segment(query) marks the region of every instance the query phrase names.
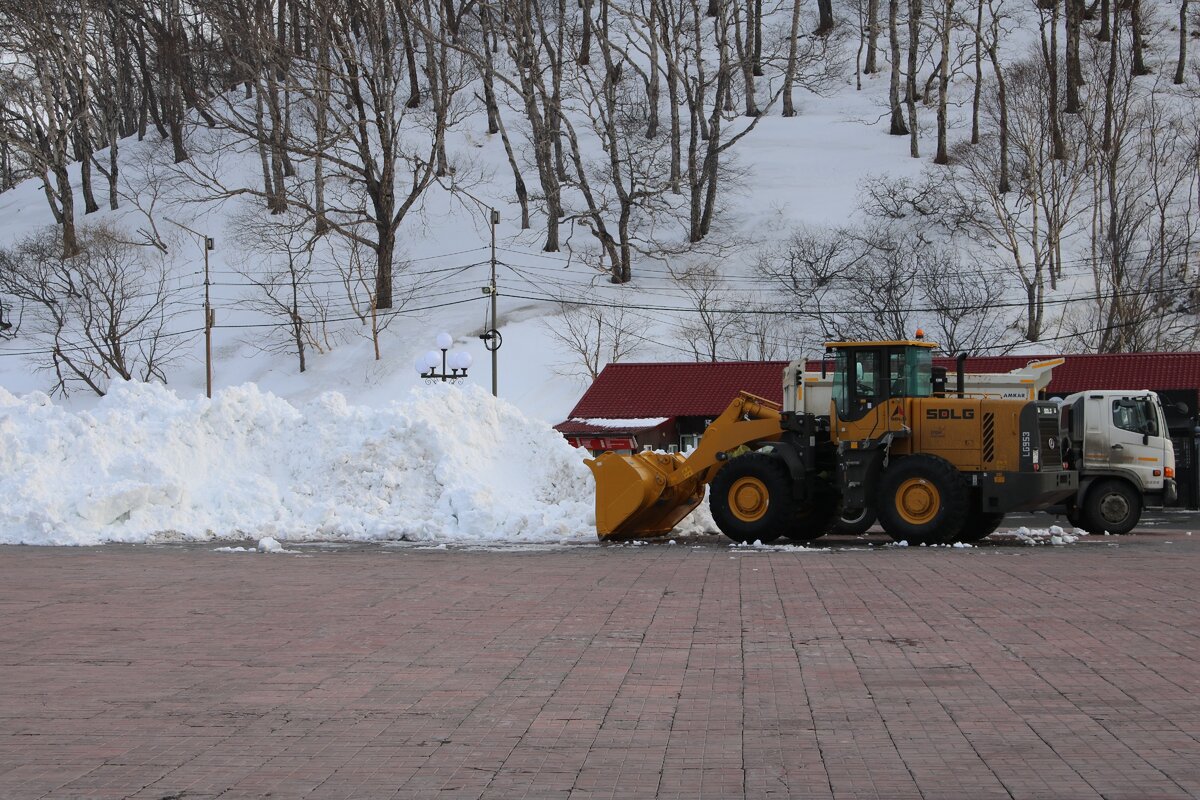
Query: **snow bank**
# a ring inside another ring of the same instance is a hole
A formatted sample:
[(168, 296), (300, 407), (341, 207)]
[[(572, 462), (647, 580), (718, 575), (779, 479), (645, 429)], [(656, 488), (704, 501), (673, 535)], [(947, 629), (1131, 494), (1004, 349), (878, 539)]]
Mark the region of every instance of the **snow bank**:
[(581, 452), (545, 423), (528, 419), (514, 407), (473, 386), (420, 387), (386, 409), (354, 406), (338, 393), (327, 393), (299, 408), (250, 384), (221, 391), (214, 398), (182, 399), (161, 385), (119, 384), (91, 411), (72, 411), (55, 404), (43, 393), (17, 397), (0, 388), (0, 543), (60, 545), (272, 537), (281, 541), (347, 539), (556, 541), (594, 538), (594, 487)]

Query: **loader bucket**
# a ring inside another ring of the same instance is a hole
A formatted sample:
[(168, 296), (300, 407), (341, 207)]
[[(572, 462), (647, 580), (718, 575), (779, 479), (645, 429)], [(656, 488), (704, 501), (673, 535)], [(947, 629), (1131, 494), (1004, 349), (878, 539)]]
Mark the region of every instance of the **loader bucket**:
[(703, 500), (705, 486), (700, 475), (688, 476), (672, 485), (672, 477), (686, 460), (682, 455), (646, 452), (628, 455), (606, 452), (596, 458), (585, 462), (592, 471), (596, 482), (596, 524), (599, 539), (628, 539), (667, 534)]

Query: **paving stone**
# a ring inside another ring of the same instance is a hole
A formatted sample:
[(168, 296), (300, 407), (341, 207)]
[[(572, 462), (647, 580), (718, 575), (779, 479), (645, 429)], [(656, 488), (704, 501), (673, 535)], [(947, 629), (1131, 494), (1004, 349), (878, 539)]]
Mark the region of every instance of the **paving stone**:
[(0, 547), (0, 798), (654, 798), (1200, 798), (1200, 537), (1160, 530), (1127, 537), (1093, 537), (1063, 548), (987, 545), (967, 550), (877, 547), (860, 540), (835, 540), (807, 550), (733, 550), (717, 537), (682, 538), (679, 545), (488, 551), (387, 546), (303, 548), (301, 555), (217, 554), (211, 546), (64, 548)]

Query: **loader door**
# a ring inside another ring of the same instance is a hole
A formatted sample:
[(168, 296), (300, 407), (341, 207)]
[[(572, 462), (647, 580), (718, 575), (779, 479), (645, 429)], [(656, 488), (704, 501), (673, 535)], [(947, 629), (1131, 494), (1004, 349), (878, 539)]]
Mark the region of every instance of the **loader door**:
[(834, 441), (876, 440), (890, 432), (907, 435), (910, 398), (929, 397), (932, 392), (932, 360), (928, 346), (898, 343), (877, 343), (863, 347), (842, 345), (835, 352), (836, 359), (833, 390)]
[(848, 422), (860, 420), (872, 412), (884, 397), (882, 364), (879, 350), (859, 350), (846, 348), (836, 351), (833, 397), (837, 419)]

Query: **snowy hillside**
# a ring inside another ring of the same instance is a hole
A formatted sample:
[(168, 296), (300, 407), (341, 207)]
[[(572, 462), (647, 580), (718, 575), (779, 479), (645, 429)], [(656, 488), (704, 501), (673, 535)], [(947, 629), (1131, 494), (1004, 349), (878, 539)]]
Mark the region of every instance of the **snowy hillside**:
[[(1037, 5), (997, 0), (820, 4), (677, 0), (547, 5), (524, 0), (501, 14), (488, 3), (407, 5), (192, 3), (174, 19), (138, 0), (127, 4), (30, 4), (0, 38), (0, 265), (2, 426), (8, 507), (0, 541), (83, 542), (145, 538), (151, 531), (228, 536), (241, 530), (373, 538), (438, 532), (540, 539), (583, 535), (590, 487), (575, 454), (553, 433), (596, 371), (612, 360), (780, 359), (811, 351), (827, 338), (902, 338), (921, 326), (947, 350), (985, 353), (1196, 348), (1200, 284), (1193, 261), (1200, 237), (1200, 96), (1191, 11), (1157, 0), (1088, 9), (1076, 0)], [(459, 391), (431, 385), (417, 373), (442, 330), (473, 363)], [(505, 484), (513, 453), (537, 453), (529, 483)], [(481, 335), (494, 327), (503, 338), (495, 375)], [(213, 401), (206, 394), (206, 327), (211, 334)]]

